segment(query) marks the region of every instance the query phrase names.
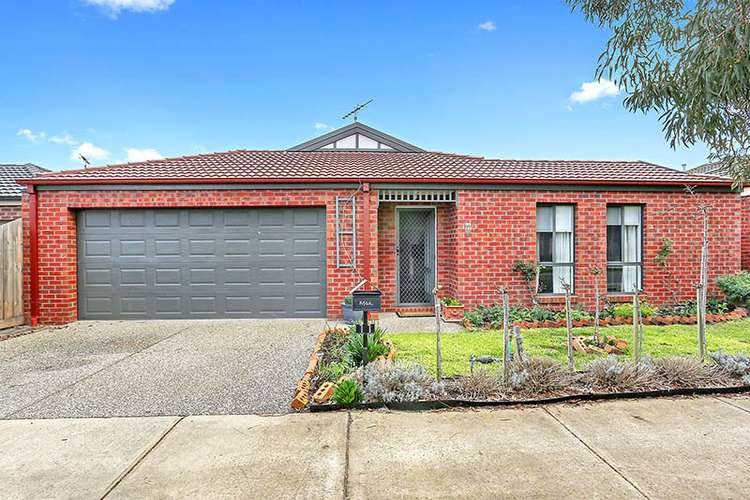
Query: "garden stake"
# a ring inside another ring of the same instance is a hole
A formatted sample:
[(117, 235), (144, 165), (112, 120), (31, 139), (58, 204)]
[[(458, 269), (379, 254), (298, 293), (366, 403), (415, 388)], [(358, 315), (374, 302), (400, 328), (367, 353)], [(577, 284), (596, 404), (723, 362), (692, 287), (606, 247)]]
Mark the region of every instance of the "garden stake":
[(519, 363), (524, 361), (524, 355), (523, 340), (521, 334), (521, 328), (518, 326), (513, 326), (513, 335), (515, 339), (516, 345), (516, 351), (518, 358)]
[(641, 355), (642, 344), (643, 336), (642, 321), (640, 309), (640, 291), (636, 283), (634, 284), (633, 307), (633, 347), (634, 363), (637, 371)]
[(438, 382), (441, 381), (442, 375), (442, 366), (441, 343), (441, 332), (440, 309), (440, 302), (438, 299), (438, 291), (440, 287), (436, 286), (433, 290), (433, 294), (435, 307), (436, 329), (436, 346), (437, 350), (436, 357), (436, 378)]
[(706, 334), (705, 311), (705, 307), (702, 303), (703, 299), (703, 294), (702, 285), (696, 285), (697, 297), (697, 321), (698, 331), (699, 353), (699, 357), (702, 362), (706, 362)]
[(510, 355), (511, 345), (509, 327), (509, 297), (507, 289), (501, 287), (498, 289), (502, 296), (503, 308), (503, 354), (502, 358), (503, 360), (503, 380), (507, 383), (508, 381), (510, 365)]
[(601, 270), (597, 267), (592, 268), (592, 273), (595, 277), (595, 288), (595, 306), (594, 329), (594, 338), (596, 343), (598, 344), (601, 342), (600, 331), (600, 297), (598, 276), (601, 274)]
[(570, 289), (571, 291), (571, 286), (563, 279), (561, 279), (561, 284), (565, 292), (566, 323), (567, 331), (567, 341), (568, 369), (570, 373), (574, 372), (573, 344), (572, 321), (571, 298)]

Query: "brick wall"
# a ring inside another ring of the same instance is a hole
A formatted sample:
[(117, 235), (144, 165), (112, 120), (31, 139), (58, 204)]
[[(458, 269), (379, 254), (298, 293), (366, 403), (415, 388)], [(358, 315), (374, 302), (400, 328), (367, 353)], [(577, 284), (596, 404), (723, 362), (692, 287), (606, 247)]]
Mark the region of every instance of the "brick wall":
[(0, 223), (8, 222), (16, 219), (21, 217), (21, 207), (20, 202), (16, 205), (0, 205)]
[[(200, 207), (321, 206), (326, 208), (327, 220), (327, 309), (329, 317), (336, 318), (341, 316), (340, 304), (351, 288), (361, 279), (362, 259), (362, 238), (358, 243), (358, 269), (336, 268), (335, 249), (335, 197), (352, 195), (353, 190), (268, 190), (136, 191), (38, 191), (40, 306), (40, 323), (61, 324), (77, 319), (77, 283), (76, 210), (90, 208), (173, 208)], [(30, 291), (28, 250), (24, 254), (24, 296), (27, 322), (29, 318)], [(377, 232), (377, 194), (372, 191), (370, 217), (372, 235)], [(24, 229), (24, 246), (28, 249), (29, 237), (28, 212), (28, 195), (24, 195), (23, 205)], [(357, 195), (357, 233), (361, 235), (364, 210), (363, 192)], [(372, 237), (370, 258), (373, 271), (372, 280), (377, 281), (377, 238)]]
[[(608, 204), (643, 204), (644, 272), (643, 286), (646, 295), (653, 303), (667, 303), (694, 298), (694, 284), (698, 281), (702, 222), (696, 211), (696, 201), (684, 193), (507, 191), (463, 190), (458, 193), (456, 225), (458, 273), (457, 297), (470, 307), (499, 301), (495, 289), (501, 284), (509, 287), (513, 303), (530, 303), (530, 297), (524, 282), (511, 268), (516, 260), (534, 261), (536, 257), (535, 206), (539, 203), (562, 203), (576, 205), (576, 238), (575, 301), (589, 305), (593, 302), (595, 284), (603, 291), (607, 289), (605, 272), (595, 278), (590, 271), (593, 265), (606, 270), (606, 208)], [(741, 221), (734, 214), (739, 213), (741, 201), (738, 194), (699, 194), (700, 201), (712, 204), (710, 222), (710, 277), (736, 272), (740, 269)], [(661, 247), (662, 238), (670, 238), (674, 250), (668, 264), (674, 277), (670, 280), (668, 271), (656, 264), (655, 258)], [(471, 235), (467, 237), (463, 228), (468, 221), (472, 226)], [(710, 292), (717, 292), (713, 285)]]
[[(437, 213), (438, 279), (443, 288), (443, 295), (454, 295), (470, 307), (497, 302), (496, 288), (502, 284), (510, 289), (513, 303), (529, 303), (529, 294), (523, 281), (511, 268), (516, 260), (534, 261), (536, 257), (535, 211), (537, 203), (571, 203), (576, 205), (576, 264), (575, 301), (589, 305), (593, 300), (595, 283), (602, 291), (606, 289), (606, 275), (595, 278), (590, 272), (592, 265), (606, 270), (606, 206), (611, 203), (640, 204), (644, 205), (644, 290), (653, 303), (665, 303), (692, 298), (698, 277), (701, 223), (695, 209), (695, 201), (683, 193), (572, 192), (460, 190), (457, 204), (439, 205)], [(376, 191), (357, 194), (357, 215), (358, 251), (356, 269), (337, 269), (335, 255), (335, 197), (351, 195), (351, 190), (298, 190), (115, 191), (39, 191), (40, 319), (41, 323), (64, 323), (77, 319), (77, 262), (75, 210), (89, 208), (149, 208), (289, 206), (325, 206), (327, 215), (327, 308), (329, 318), (340, 318), (340, 303), (351, 288), (363, 278), (362, 229), (365, 196), (370, 196), (370, 259), (373, 280), (384, 293), (383, 306), (387, 310), (395, 306), (395, 204), (378, 204)], [(744, 265), (750, 267), (750, 230), (742, 232), (742, 221), (736, 215), (743, 205), (738, 194), (700, 194), (701, 200), (711, 204), (711, 276), (737, 272), (742, 254)], [(654, 262), (664, 236), (672, 241), (673, 251), (669, 266), (674, 278)], [(29, 306), (28, 253), (25, 252), (25, 305)], [(744, 201), (746, 227), (750, 228), (750, 198)], [(28, 199), (24, 196), (23, 217), (28, 222)], [(25, 244), (28, 249), (28, 225), (24, 224)], [(466, 223), (471, 223), (470, 234), (466, 232)]]
[(742, 250), (742, 256), (741, 263), (742, 269), (750, 271), (750, 193), (742, 198), (742, 239), (741, 237), (742, 242), (741, 246)]

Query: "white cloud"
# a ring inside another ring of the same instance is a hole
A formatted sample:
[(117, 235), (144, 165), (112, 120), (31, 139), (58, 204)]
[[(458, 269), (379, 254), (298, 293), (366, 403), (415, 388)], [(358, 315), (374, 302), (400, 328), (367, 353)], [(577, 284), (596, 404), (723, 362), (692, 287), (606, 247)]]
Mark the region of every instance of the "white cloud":
[(35, 143), (42, 139), (46, 137), (46, 132), (33, 133), (33, 131), (27, 128), (22, 128), (17, 131), (17, 136), (20, 136), (33, 143)]
[(569, 98), (573, 102), (581, 103), (593, 101), (608, 96), (617, 96), (620, 92), (619, 87), (612, 81), (605, 79), (599, 79), (601, 80), (582, 83), (579, 90), (572, 93)]
[(489, 20), (487, 21), (482, 23), (477, 26), (481, 30), (488, 31), (490, 32), (496, 30), (496, 26), (493, 21)]
[(131, 148), (126, 148), (127, 156), (127, 162), (139, 162), (157, 159), (162, 159), (163, 157), (156, 149), (150, 148), (143, 149)]
[(314, 128), (317, 130), (325, 130), (329, 128), (329, 125), (326, 124), (321, 122), (315, 122), (314, 124)]
[(90, 161), (99, 161), (108, 158), (110, 154), (107, 150), (96, 146), (89, 142), (84, 142), (72, 150), (71, 155), (71, 159), (76, 160), (80, 160), (79, 156), (83, 156)]
[(49, 141), (55, 144), (74, 145), (80, 144), (73, 137), (66, 133), (65, 134), (52, 136), (49, 139)]
[(84, 3), (106, 9), (115, 18), (121, 11), (144, 12), (148, 12), (163, 11), (168, 9), (173, 4), (175, 0), (83, 0)]

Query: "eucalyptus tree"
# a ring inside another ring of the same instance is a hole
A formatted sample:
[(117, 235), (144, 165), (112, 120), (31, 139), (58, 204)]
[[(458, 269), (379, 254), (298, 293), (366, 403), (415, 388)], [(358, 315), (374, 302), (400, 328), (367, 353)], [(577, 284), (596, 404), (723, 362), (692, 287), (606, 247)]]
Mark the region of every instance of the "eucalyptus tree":
[(565, 0), (574, 10), (582, 12), (586, 19), (610, 31), (611, 35), (598, 61), (596, 77), (613, 79), (626, 92), (625, 107), (632, 112), (658, 112), (665, 136), (671, 147), (679, 145), (690, 146), (701, 141), (708, 146), (712, 160), (721, 161), (738, 186), (750, 180), (750, 0)]

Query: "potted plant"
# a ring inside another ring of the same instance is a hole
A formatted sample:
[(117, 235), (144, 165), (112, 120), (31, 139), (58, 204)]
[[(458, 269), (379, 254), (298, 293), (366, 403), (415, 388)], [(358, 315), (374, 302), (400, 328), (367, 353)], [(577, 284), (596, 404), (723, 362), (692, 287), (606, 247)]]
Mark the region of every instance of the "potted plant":
[(358, 322), (362, 320), (362, 311), (352, 311), (352, 296), (350, 295), (345, 297), (342, 303), (342, 308), (343, 318), (345, 322), (350, 323), (354, 323)]
[(443, 317), (445, 321), (461, 321), (464, 316), (464, 306), (459, 300), (453, 297), (448, 296), (441, 299)]

